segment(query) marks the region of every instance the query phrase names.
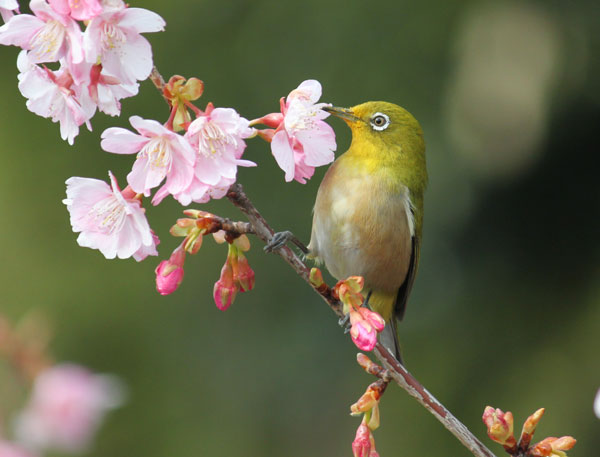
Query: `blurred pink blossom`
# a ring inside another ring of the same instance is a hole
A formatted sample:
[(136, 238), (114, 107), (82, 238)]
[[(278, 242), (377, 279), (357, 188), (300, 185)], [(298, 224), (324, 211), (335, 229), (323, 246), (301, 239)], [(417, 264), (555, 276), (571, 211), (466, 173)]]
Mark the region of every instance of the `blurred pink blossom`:
[(166, 178), (164, 191), (173, 194), (178, 194), (188, 188), (192, 181), (196, 156), (195, 151), (185, 138), (168, 129), (156, 121), (143, 119), (137, 115), (129, 118), (131, 124), (140, 134), (136, 134), (126, 129), (115, 127), (103, 131), (101, 146), (105, 151), (122, 154), (137, 154), (137, 158), (127, 178), (128, 183), (135, 192), (149, 196), (151, 189), (159, 185)]
[(133, 257), (136, 261), (141, 261), (149, 255), (157, 255), (156, 246), (159, 241), (150, 228), (147, 221), (144, 209), (134, 191), (128, 188), (121, 192), (119, 188), (115, 177), (109, 172), (111, 187), (106, 182), (91, 178), (73, 177), (67, 180), (67, 197), (63, 202), (67, 207), (74, 232), (80, 232), (77, 242), (81, 246), (99, 250), (108, 259)]
[(28, 51), (29, 60), (33, 63), (48, 62), (55, 62), (65, 57), (70, 62), (77, 63), (83, 60), (82, 40), (83, 36), (78, 23), (69, 17), (56, 12), (45, 0), (31, 0), (30, 7), (34, 15), (20, 14), (13, 17), (4, 25), (0, 29), (0, 44), (7, 45), (14, 45)]
[(593, 407), (595, 415), (600, 419), (600, 388), (597, 393), (595, 398)]
[(85, 56), (87, 61), (94, 64), (101, 63), (108, 73), (119, 79), (122, 83), (131, 84), (148, 77), (152, 68), (152, 52), (150, 44), (140, 33), (164, 31), (165, 22), (159, 15), (146, 9), (125, 7), (124, 3), (112, 2), (105, 8), (103, 13), (91, 19), (85, 31), (83, 41)]
[(322, 120), (330, 115), (322, 109), (327, 103), (317, 103), (322, 93), (321, 84), (315, 80), (308, 80), (303, 82), (285, 98), (281, 99), (281, 113), (272, 113), (252, 123), (261, 122), (275, 128), (271, 141), (271, 150), (279, 166), (285, 173), (285, 180), (289, 182), (294, 179), (301, 183), (305, 183), (307, 178), (312, 177), (315, 167), (325, 165), (334, 161), (334, 153), (336, 149), (335, 134), (332, 128)]
[(48, 0), (51, 7), (60, 14), (70, 16), (74, 19), (82, 21), (90, 20), (102, 12), (102, 7), (99, 0)]
[(79, 452), (85, 449), (93, 438), (106, 412), (119, 406), (123, 400), (122, 388), (117, 380), (107, 375), (96, 375), (77, 365), (61, 364), (47, 369), (37, 376), (29, 402), (17, 418), (15, 432), (19, 442), (28, 448), (42, 451), (51, 450), (66, 452)]
[[(252, 161), (240, 160), (246, 146), (244, 139), (251, 137), (255, 134), (255, 130), (249, 127), (249, 121), (238, 114), (233, 108), (214, 108), (210, 103), (204, 114), (191, 122), (185, 136), (195, 151), (196, 161), (193, 179), (189, 186), (181, 192), (173, 192), (173, 196), (182, 204), (187, 207), (192, 201), (202, 203), (206, 202), (211, 198), (222, 198), (226, 193), (229, 186), (236, 182), (237, 166), (256, 166)], [(162, 188), (154, 197), (153, 203), (158, 204), (168, 193)]]
[(68, 141), (72, 145), (79, 132), (79, 126), (85, 123), (91, 131), (89, 120), (93, 115), (96, 109), (96, 105), (85, 90), (80, 86), (75, 85), (69, 70), (63, 67), (56, 71), (52, 71), (46, 68), (42, 68), (30, 62), (26, 53), (22, 50), (17, 61), (17, 65), (20, 72), (18, 76), (19, 82), (18, 87), (24, 97), (28, 99), (26, 105), (28, 109), (38, 115), (60, 123), (61, 138)]

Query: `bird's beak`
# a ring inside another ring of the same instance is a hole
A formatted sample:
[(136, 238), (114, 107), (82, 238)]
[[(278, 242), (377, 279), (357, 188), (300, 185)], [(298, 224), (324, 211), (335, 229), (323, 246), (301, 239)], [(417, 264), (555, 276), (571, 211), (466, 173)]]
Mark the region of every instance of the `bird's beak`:
[(348, 122), (355, 122), (361, 119), (355, 115), (351, 109), (347, 108), (336, 107), (330, 106), (326, 106), (321, 109), (327, 112)]

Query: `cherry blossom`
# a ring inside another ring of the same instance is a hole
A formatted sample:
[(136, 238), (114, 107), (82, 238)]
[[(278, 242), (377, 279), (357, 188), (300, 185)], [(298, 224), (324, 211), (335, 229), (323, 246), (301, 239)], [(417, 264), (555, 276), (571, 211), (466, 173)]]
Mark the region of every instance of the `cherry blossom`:
[(101, 147), (108, 152), (123, 154), (137, 154), (137, 158), (127, 178), (129, 184), (134, 191), (149, 196), (151, 189), (159, 185), (166, 178), (164, 191), (173, 194), (181, 192), (189, 186), (193, 179), (195, 160), (195, 152), (185, 138), (175, 133), (153, 120), (145, 120), (138, 116), (131, 116), (130, 120), (131, 125), (140, 133), (136, 134), (126, 129), (114, 127), (103, 131)]
[(17, 64), (20, 72), (18, 76), (19, 82), (18, 86), (23, 96), (27, 98), (26, 106), (29, 110), (42, 117), (49, 118), (54, 122), (59, 122), (61, 137), (72, 145), (81, 125), (87, 123), (90, 130), (89, 120), (93, 115), (96, 109), (96, 105), (82, 87), (74, 85), (70, 72), (66, 68), (62, 67), (56, 72), (35, 65), (30, 62), (26, 53), (22, 51), (18, 57)]
[(71, 223), (74, 232), (80, 232), (77, 242), (81, 246), (99, 250), (107, 259), (132, 257), (139, 262), (149, 255), (157, 255), (156, 246), (159, 241), (149, 227), (144, 210), (134, 191), (128, 188), (121, 192), (119, 188), (115, 177), (109, 172), (111, 186), (104, 182), (96, 179), (77, 177), (70, 178), (66, 181), (67, 187), (67, 197), (63, 202), (69, 211)]
[(99, 0), (48, 0), (49, 4), (54, 10), (63, 15), (69, 16), (77, 20), (84, 21), (89, 20), (98, 15), (102, 12), (102, 7)]
[(281, 113), (272, 113), (252, 123), (263, 123), (277, 129), (267, 135), (271, 143), (272, 152), (279, 166), (285, 173), (285, 180), (289, 182), (293, 180), (303, 183), (313, 175), (315, 167), (325, 165), (334, 161), (334, 153), (336, 149), (335, 134), (332, 128), (322, 120), (330, 115), (322, 109), (327, 103), (317, 103), (321, 95), (322, 90), (319, 82), (315, 80), (307, 80), (302, 83), (285, 98), (281, 99)]
[(64, 58), (76, 64), (83, 60), (82, 33), (78, 23), (69, 17), (56, 12), (50, 5), (43, 0), (32, 0), (30, 6), (34, 15), (20, 14), (13, 17), (0, 28), (0, 44), (17, 46), (29, 51), (29, 59), (31, 63), (54, 62)]
[(18, 10), (19, 6), (16, 0), (0, 0), (0, 15), (5, 23), (14, 15), (13, 11)]
[[(172, 194), (180, 203), (187, 206), (192, 202), (204, 203), (211, 198), (222, 198), (226, 193), (228, 188), (236, 181), (237, 166), (256, 166), (252, 161), (240, 160), (246, 146), (244, 139), (254, 136), (255, 130), (249, 127), (249, 121), (238, 114), (233, 108), (214, 108), (210, 103), (205, 112), (189, 125), (185, 137), (195, 150), (196, 160), (192, 182), (185, 190)], [(154, 196), (153, 203), (157, 204), (168, 194), (162, 189)]]
[(61, 364), (47, 369), (37, 376), (29, 402), (17, 418), (16, 425), (16, 435), (19, 441), (29, 448), (40, 450), (53, 450), (67, 452), (79, 452), (85, 449), (93, 437), (106, 412), (120, 405), (123, 399), (122, 389), (116, 379), (105, 375), (96, 375), (77, 365)]
[(91, 20), (86, 29), (83, 40), (86, 60), (92, 64), (101, 63), (108, 72), (122, 82), (128, 84), (132, 84), (139, 80), (145, 80), (149, 75), (152, 68), (152, 52), (150, 44), (140, 33), (164, 31), (165, 22), (159, 15), (146, 9), (136, 8), (126, 8), (124, 4), (111, 2), (104, 12)]

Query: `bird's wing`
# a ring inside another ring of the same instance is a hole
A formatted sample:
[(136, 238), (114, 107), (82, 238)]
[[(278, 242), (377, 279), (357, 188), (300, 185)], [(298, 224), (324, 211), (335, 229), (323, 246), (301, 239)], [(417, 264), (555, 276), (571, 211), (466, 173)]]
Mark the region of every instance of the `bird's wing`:
[(398, 292), (394, 309), (395, 311), (396, 318), (401, 321), (404, 315), (408, 298), (410, 294), (415, 277), (418, 265), (419, 253), (420, 246), (419, 245), (419, 239), (414, 235), (411, 240), (412, 244), (411, 255), (408, 272), (407, 271), (406, 277)]

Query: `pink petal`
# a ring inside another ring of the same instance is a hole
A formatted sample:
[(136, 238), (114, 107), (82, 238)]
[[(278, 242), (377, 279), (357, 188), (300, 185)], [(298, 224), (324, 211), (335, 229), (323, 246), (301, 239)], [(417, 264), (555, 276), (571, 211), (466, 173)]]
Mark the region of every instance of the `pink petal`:
[(102, 134), (101, 148), (105, 151), (120, 154), (135, 154), (139, 152), (149, 140), (148, 138), (134, 133), (126, 129), (118, 127), (112, 127), (105, 130)]
[(13, 17), (5, 24), (0, 29), (0, 44), (5, 45), (12, 45), (20, 47), (27, 50), (30, 49), (30, 41), (34, 34), (44, 27), (45, 23), (37, 17), (26, 14), (20, 14)]
[(281, 130), (275, 134), (271, 142), (271, 147), (272, 153), (278, 165), (285, 173), (285, 180), (288, 182), (293, 180), (294, 176), (294, 154), (289, 142), (288, 134), (283, 130)]
[(127, 28), (138, 33), (146, 33), (163, 31), (166, 24), (162, 17), (151, 11), (141, 8), (126, 8), (122, 14), (119, 23), (119, 27)]

